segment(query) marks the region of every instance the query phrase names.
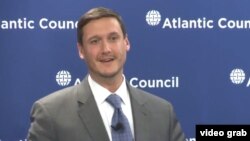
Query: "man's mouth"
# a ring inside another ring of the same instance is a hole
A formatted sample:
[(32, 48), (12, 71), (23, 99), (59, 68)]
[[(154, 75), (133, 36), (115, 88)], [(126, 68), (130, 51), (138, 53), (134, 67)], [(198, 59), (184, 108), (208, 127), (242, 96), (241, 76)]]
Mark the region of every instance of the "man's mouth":
[(112, 57), (106, 57), (108, 58), (104, 58), (100, 59), (101, 60), (99, 61), (104, 63), (113, 61), (115, 59)]

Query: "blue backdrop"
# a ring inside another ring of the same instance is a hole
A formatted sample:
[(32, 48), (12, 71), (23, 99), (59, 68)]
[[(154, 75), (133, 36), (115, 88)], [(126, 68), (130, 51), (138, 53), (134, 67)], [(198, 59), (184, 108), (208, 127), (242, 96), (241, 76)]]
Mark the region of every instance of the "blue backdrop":
[[(125, 1), (105, 0), (100, 1), (84, 0), (65, 0), (55, 1), (45, 0), (41, 1), (37, 0), (0, 0), (0, 7), (0, 125), (0, 141), (24, 141), (28, 130), (30, 109), (34, 101), (58, 89), (77, 84), (87, 73), (86, 66), (78, 56), (76, 44), (76, 29), (74, 24), (82, 14), (92, 7), (101, 6), (109, 7), (120, 13), (123, 17), (128, 31), (131, 47), (125, 68), (125, 75), (131, 84), (168, 100), (173, 104), (188, 141), (195, 141), (195, 124), (250, 124), (249, 102), (250, 96), (250, 68), (249, 61), (250, 27), (249, 0), (212, 0), (208, 1), (194, 0), (185, 1), (181, 0), (137, 1), (129, 0)], [(69, 26), (61, 26), (67, 22)]]

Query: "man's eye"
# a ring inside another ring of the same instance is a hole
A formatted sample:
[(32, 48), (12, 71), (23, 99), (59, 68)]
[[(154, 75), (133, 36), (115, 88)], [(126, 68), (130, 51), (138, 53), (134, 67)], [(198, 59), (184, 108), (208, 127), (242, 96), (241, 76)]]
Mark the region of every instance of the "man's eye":
[(92, 39), (91, 41), (90, 39), (90, 44), (96, 44), (100, 41), (97, 39)]
[(118, 38), (118, 36), (111, 36), (109, 40), (112, 41), (116, 41)]

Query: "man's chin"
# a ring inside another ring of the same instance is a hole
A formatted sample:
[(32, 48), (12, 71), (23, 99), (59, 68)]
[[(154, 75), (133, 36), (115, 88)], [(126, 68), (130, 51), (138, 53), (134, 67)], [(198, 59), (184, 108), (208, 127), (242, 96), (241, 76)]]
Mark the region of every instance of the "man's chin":
[(100, 73), (100, 76), (104, 78), (113, 78), (117, 77), (120, 72), (118, 71), (114, 71), (116, 72), (104, 72)]
[(99, 76), (106, 78), (112, 78), (116, 76), (118, 74), (116, 73), (101, 73), (101, 75)]

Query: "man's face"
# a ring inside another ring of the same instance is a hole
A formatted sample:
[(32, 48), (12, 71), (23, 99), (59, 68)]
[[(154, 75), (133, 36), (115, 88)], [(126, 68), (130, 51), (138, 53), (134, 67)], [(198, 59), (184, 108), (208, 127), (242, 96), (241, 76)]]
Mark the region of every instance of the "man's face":
[(130, 45), (127, 37), (128, 36), (124, 37), (119, 23), (115, 18), (108, 17), (103, 18), (91, 21), (83, 28), (83, 33), (82, 46), (78, 42), (78, 46), (79, 54), (81, 59), (85, 59), (87, 65), (90, 73), (92, 77), (97, 78), (104, 77), (109, 78), (121, 75), (123, 72), (123, 66), (125, 62), (126, 58), (126, 54), (130, 47)]

